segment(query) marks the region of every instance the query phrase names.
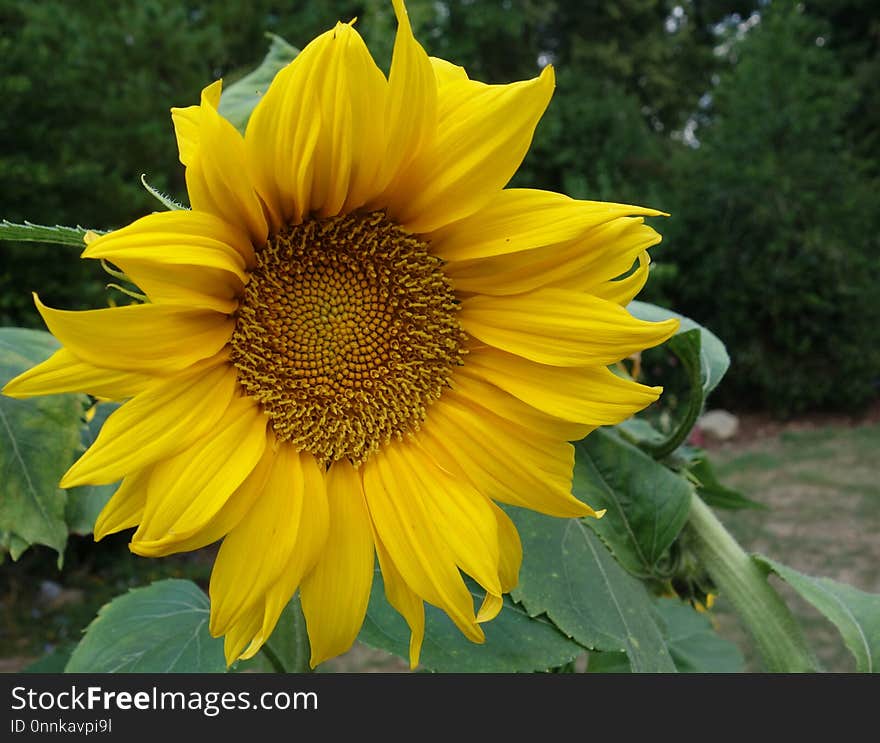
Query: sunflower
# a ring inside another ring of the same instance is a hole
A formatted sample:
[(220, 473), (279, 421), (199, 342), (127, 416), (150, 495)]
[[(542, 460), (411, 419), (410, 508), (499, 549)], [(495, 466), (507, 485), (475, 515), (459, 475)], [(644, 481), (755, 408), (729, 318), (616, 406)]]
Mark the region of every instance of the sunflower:
[[(349, 649), (363, 623), (377, 557), (388, 598), (411, 628), (410, 663), (417, 665), (424, 631), (424, 601), (442, 609), (469, 640), (483, 642), (481, 624), (499, 614), (503, 594), (515, 587), (522, 554), (516, 528), (496, 501), (560, 517), (597, 515), (571, 494), (574, 442), (601, 425), (616, 424), (656, 400), (661, 390), (618, 376), (608, 366), (670, 337), (676, 322), (643, 323), (623, 309), (648, 278), (648, 248), (661, 239), (642, 219), (660, 212), (628, 205), (574, 200), (558, 193), (505, 187), (522, 160), (555, 86), (552, 66), (531, 80), (496, 86), (470, 80), (463, 68), (429, 56), (414, 38), (402, 0), (394, 0), (398, 27), (389, 76), (382, 74), (353, 25), (342, 23), (312, 41), (274, 80), (253, 111), (243, 136), (218, 113), (221, 81), (205, 88), (199, 105), (171, 110), (192, 209), (155, 213), (89, 242), (82, 257), (109, 261), (142, 290), (147, 302), (98, 310), (64, 311), (35, 304), (63, 348), (7, 385), (4, 393), (18, 397), (75, 391), (124, 402), (107, 420), (97, 439), (61, 480), (62, 487), (122, 482), (95, 523), (95, 539), (136, 526), (129, 549), (151, 558), (200, 548), (222, 539), (210, 580), (211, 634), (224, 637), (227, 662), (252, 656), (270, 636), (282, 610), (298, 589), (310, 639), (312, 666)], [(463, 574), (469, 575), (486, 592), (478, 609)]]

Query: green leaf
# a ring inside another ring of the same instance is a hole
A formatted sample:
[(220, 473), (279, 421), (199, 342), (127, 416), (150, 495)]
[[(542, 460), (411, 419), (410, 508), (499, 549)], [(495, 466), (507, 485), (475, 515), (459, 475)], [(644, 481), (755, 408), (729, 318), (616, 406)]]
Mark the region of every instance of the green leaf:
[(513, 598), (522, 603), (530, 616), (545, 614), (563, 633), (588, 649), (626, 652), (634, 672), (673, 672), (675, 667), (662, 635), (662, 623), (657, 616), (649, 594), (643, 584), (623, 569), (600, 540), (582, 520), (552, 518), (528, 510), (508, 508), (508, 512), (516, 523), (522, 540), (524, 556), (519, 585), (512, 593)]
[(209, 599), (200, 588), (189, 580), (167, 579), (142, 588), (136, 588), (104, 605), (86, 630), (65, 668), (66, 673), (221, 673), (226, 671), (222, 639), (211, 637), (208, 630)]
[(310, 645), (304, 616), (301, 605), (299, 594), (297, 593), (282, 612), (278, 622), (269, 639), (262, 648), (262, 652), (269, 658), (276, 672), (295, 673), (310, 672)]
[(686, 441), (703, 408), (705, 401), (700, 357), (701, 347), (701, 333), (697, 328), (677, 334), (667, 341), (667, 346), (678, 358), (687, 376), (690, 390), (686, 406), (666, 438), (661, 444), (646, 446), (646, 450), (658, 459), (665, 457), (673, 452)]
[(865, 592), (848, 585), (826, 578), (806, 575), (764, 556), (757, 555), (753, 558), (765, 569), (779, 576), (837, 627), (847, 647), (855, 658), (858, 672), (871, 673), (880, 672), (880, 595)]
[[(26, 221), (22, 224), (13, 223), (3, 219), (0, 223), (0, 240), (23, 241), (31, 241), (73, 246), (81, 249), (85, 249), (84, 236), (88, 230), (82, 227), (52, 226), (37, 225)], [(101, 234), (98, 230), (94, 232)]]
[(634, 446), (624, 441), (610, 429), (600, 428), (575, 445), (575, 464), (572, 490), (575, 496), (597, 510), (606, 509), (606, 514), (600, 519), (589, 519), (587, 523), (609, 547), (623, 566), (633, 574), (643, 577), (659, 574), (659, 563), (687, 520), (692, 489), (688, 482)]
[(678, 670), (683, 673), (738, 673), (743, 671), (745, 662), (742, 653), (735, 644), (721, 637), (715, 632), (708, 614), (698, 612), (689, 605), (676, 599), (662, 598), (657, 601), (658, 611), (665, 625), (665, 635), (671, 655)]
[(18, 559), (30, 545), (29, 543), (17, 535), (6, 530), (0, 531), (0, 563), (2, 563), (3, 550), (7, 551), (14, 561)]
[(103, 485), (86, 485), (69, 489), (67, 493), (68, 497), (65, 509), (65, 519), (69, 533), (81, 535), (87, 535), (92, 533), (98, 516), (106, 504), (119, 487), (119, 482), (111, 484)]
[(727, 509), (767, 509), (765, 505), (748, 498), (741, 493), (725, 486), (718, 481), (710, 462), (704, 452), (699, 449), (696, 457), (692, 459), (688, 467), (688, 472), (695, 481), (698, 495), (710, 506)]
[(690, 320), (669, 310), (641, 302), (633, 302), (627, 307), (633, 315), (645, 320), (655, 321), (676, 318), (680, 321), (679, 331), (666, 343), (667, 348), (677, 356), (688, 377), (690, 391), (687, 404), (672, 430), (663, 441), (645, 439), (635, 442), (658, 460), (671, 454), (685, 441), (703, 409), (706, 397), (721, 379), (729, 366), (729, 357), (723, 344), (714, 334)]
[[(65, 511), (65, 518), (70, 532), (83, 535), (92, 533), (95, 522), (101, 510), (119, 486), (119, 482), (105, 485), (86, 485), (69, 489)], [(94, 443), (105, 421), (121, 404), (113, 402), (102, 402), (97, 404), (94, 416), (82, 430), (82, 445), (85, 450)]]
[(640, 447), (644, 445), (651, 447), (656, 447), (660, 445), (668, 438), (645, 419), (636, 417), (632, 417), (614, 426), (615, 430), (626, 440)]
[(588, 655), (587, 670), (588, 673), (605, 673), (610, 674), (631, 673), (631, 667), (625, 652), (598, 651), (593, 651)]
[(249, 118), (254, 108), (271, 83), (277, 73), (298, 55), (300, 51), (278, 36), (268, 32), (266, 36), (271, 39), (269, 51), (262, 62), (255, 70), (223, 90), (218, 112), (234, 125), (243, 134)]
[[(663, 633), (677, 670), (683, 673), (738, 673), (744, 670), (744, 658), (738, 647), (715, 632), (707, 615), (699, 613), (689, 606), (675, 599), (661, 598), (654, 603), (663, 622)], [(630, 670), (624, 653), (596, 652), (590, 654), (587, 671), (593, 673), (622, 673)]]
[[(82, 418), (87, 400), (86, 396), (67, 394), (18, 400), (0, 395), (0, 531), (9, 532), (3, 543), (15, 560), (25, 545), (43, 544), (56, 550), (61, 558), (67, 539), (65, 515), (66, 495), (58, 486), (61, 477), (72, 462), (79, 447)], [(58, 342), (49, 334), (41, 331), (18, 328), (0, 328), (0, 384), (4, 384), (25, 370), (42, 361), (58, 348)]]
[[(481, 625), (486, 635), (486, 642), (480, 646), (467, 640), (443, 612), (426, 604), (426, 627), (420, 662), (421, 667), (440, 672), (496, 672), (503, 673), (544, 671), (571, 661), (583, 652), (583, 648), (566, 637), (545, 617), (531, 616), (506, 595), (502, 610), (495, 619)], [(408, 660), (410, 632), (406, 622), (386, 601), (380, 570), (376, 570), (368, 611), (359, 637), (360, 641), (373, 647), (386, 650)], [(468, 582), (476, 601), (482, 601), (484, 593)]]
[(660, 321), (671, 318), (676, 318), (680, 320), (679, 335), (695, 329), (699, 331), (700, 338), (699, 351), (699, 366), (702, 391), (704, 400), (722, 379), (730, 365), (730, 358), (722, 341), (712, 332), (690, 319), (672, 311), (655, 305), (639, 301), (632, 301), (627, 307), (628, 311), (634, 316), (647, 321)]

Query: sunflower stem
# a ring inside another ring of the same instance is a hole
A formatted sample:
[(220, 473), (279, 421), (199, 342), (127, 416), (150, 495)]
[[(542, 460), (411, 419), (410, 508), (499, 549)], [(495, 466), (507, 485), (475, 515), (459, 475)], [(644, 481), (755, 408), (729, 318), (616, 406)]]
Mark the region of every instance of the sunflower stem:
[(688, 527), (696, 555), (717, 586), (720, 594), (728, 598), (752, 637), (768, 672), (777, 673), (812, 672), (819, 670), (817, 661), (808, 647), (800, 627), (788, 608), (767, 580), (766, 574), (735, 540), (712, 511), (698, 496), (694, 495), (691, 502)]

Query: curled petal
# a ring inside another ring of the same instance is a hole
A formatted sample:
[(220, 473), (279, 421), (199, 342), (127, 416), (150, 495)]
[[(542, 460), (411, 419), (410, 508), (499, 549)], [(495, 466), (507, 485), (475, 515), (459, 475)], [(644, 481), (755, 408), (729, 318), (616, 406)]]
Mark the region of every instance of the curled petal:
[(486, 85), (468, 80), (459, 80), (438, 88), (438, 119), (437, 134), (400, 176), (388, 197), (388, 213), (406, 228), (415, 233), (428, 233), (473, 214), (490, 202), (511, 178), (528, 150), (536, 125), (548, 104), (555, 84), (553, 70), (548, 65), (538, 78), (506, 85)]
[(218, 81), (203, 90), (200, 105), (186, 108), (171, 108), (177, 138), (181, 162), (186, 166), (187, 187), (193, 209), (208, 212), (237, 226), (247, 233), (255, 245), (262, 245), (267, 238), (268, 228), (262, 205), (249, 178), (244, 144), (240, 133), (216, 111), (219, 104), (222, 82)]
[(99, 398), (110, 400), (121, 400), (132, 396), (142, 391), (156, 379), (150, 375), (104, 368), (81, 360), (65, 347), (57, 351), (45, 361), (35, 366), (11, 380), (5, 385), (2, 391), (4, 395), (17, 398), (29, 398), (43, 395), (73, 392), (84, 392)]
[(48, 328), (71, 352), (84, 361), (105, 368), (138, 373), (167, 374), (182, 370), (201, 360), (215, 355), (225, 346), (231, 335), (234, 321), (226, 315), (209, 310), (197, 310), (166, 305), (144, 304), (96, 310), (66, 311), (48, 308), (34, 295), (36, 305)]

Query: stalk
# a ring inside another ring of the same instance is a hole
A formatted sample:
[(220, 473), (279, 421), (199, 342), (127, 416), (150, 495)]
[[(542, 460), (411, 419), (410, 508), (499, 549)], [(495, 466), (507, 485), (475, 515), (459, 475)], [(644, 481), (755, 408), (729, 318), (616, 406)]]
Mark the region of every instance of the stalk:
[(722, 594), (729, 600), (752, 637), (768, 672), (775, 673), (815, 672), (819, 670), (818, 662), (808, 646), (800, 627), (788, 608), (768, 581), (765, 573), (735, 540), (711, 510), (698, 496), (694, 495), (691, 502), (688, 526), (693, 541), (692, 548)]

